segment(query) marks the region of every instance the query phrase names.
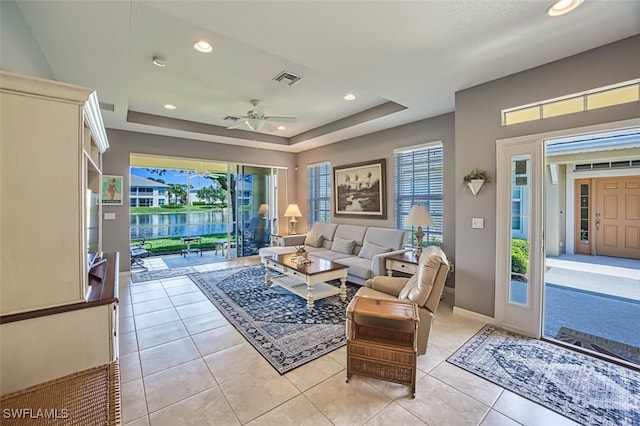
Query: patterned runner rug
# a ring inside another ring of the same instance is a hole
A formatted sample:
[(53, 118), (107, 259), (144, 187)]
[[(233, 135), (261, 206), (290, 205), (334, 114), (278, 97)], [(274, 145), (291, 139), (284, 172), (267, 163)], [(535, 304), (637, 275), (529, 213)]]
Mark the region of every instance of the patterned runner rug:
[(559, 413), (581, 424), (590, 425), (640, 425), (640, 373), (636, 371), (546, 342), (525, 337), (493, 326), (487, 325), (449, 358), (448, 362), (471, 372), (519, 395)]
[(347, 283), (347, 301), (342, 301), (338, 295), (315, 301), (314, 311), (307, 311), (306, 300), (276, 285), (266, 288), (264, 268), (260, 265), (188, 275), (194, 282), (238, 331), (246, 338), (279, 373), (283, 374), (339, 348), (346, 344), (345, 330), (346, 308), (358, 287)]

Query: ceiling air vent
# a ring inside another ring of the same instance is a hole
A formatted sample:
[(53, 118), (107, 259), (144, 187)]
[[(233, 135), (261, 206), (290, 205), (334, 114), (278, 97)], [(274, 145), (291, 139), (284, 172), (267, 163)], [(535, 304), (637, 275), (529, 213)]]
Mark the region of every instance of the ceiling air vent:
[(99, 102), (99, 108), (102, 110), (114, 112), (115, 110), (115, 105), (111, 103), (101, 102)]
[(273, 80), (292, 86), (293, 85), (300, 81), (301, 77), (298, 76), (292, 73), (285, 71), (283, 71), (273, 78)]

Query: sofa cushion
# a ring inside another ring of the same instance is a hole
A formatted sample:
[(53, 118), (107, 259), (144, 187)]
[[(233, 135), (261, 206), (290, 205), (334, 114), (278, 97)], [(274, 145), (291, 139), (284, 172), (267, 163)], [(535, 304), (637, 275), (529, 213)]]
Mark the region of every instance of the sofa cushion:
[(369, 242), (365, 242), (363, 246), (358, 255), (358, 257), (366, 259), (372, 259), (376, 255), (392, 251), (390, 247), (385, 247), (375, 244)]
[(321, 222), (315, 222), (308, 234), (319, 235), (323, 235), (323, 242), (322, 244), (325, 249), (330, 249), (332, 241), (338, 225), (337, 224)]
[(359, 257), (352, 256), (334, 260), (335, 262), (349, 267), (348, 273), (349, 275), (359, 277), (366, 280), (372, 277), (373, 275), (371, 268), (371, 260)]
[(433, 288), (434, 282), (440, 268), (441, 260), (438, 256), (431, 256), (424, 251), (419, 261), (417, 273), (411, 278), (399, 293), (398, 298), (403, 299), (407, 299), (420, 306), (424, 306)]
[(404, 245), (405, 235), (405, 231), (393, 229), (385, 228), (369, 227), (366, 232), (364, 239), (365, 242), (369, 242), (384, 247), (389, 247), (393, 250), (401, 249)]
[(356, 244), (355, 240), (351, 240), (345, 239), (338, 237), (334, 237), (334, 239), (331, 247), (331, 251), (348, 255), (351, 255)]
[(309, 256), (317, 257), (323, 259), (331, 261), (335, 261), (338, 259), (353, 257), (353, 256), (329, 250), (317, 250), (319, 251), (308, 252)]
[(313, 247), (317, 248), (322, 247), (323, 242), (324, 238), (322, 234), (307, 234), (306, 239), (305, 237), (304, 245)]

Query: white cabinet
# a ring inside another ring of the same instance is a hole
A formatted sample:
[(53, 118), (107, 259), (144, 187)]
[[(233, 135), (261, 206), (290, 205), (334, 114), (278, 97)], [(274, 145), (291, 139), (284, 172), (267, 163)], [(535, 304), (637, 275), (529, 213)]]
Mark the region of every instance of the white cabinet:
[[(90, 276), (88, 271), (89, 201), (92, 192), (99, 194), (101, 189), (101, 156), (108, 145), (95, 93), (87, 88), (0, 71), (0, 395), (9, 392), (111, 361), (117, 357), (117, 319), (118, 253), (105, 254), (101, 274), (106, 276), (101, 280)], [(101, 250), (100, 237), (92, 249)]]
[(83, 301), (88, 291), (87, 270), (86, 189), (100, 190), (101, 159), (100, 154), (107, 146), (99, 110), (93, 104), (98, 104), (92, 90), (63, 83), (0, 72), (0, 283), (0, 314), (5, 315)]

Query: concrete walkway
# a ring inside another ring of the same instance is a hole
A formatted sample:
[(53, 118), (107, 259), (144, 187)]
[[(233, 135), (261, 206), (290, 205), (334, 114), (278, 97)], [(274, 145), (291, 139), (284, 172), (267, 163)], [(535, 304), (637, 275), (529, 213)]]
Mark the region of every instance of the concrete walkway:
[(640, 260), (609, 257), (605, 256), (563, 255), (557, 257), (547, 257), (546, 261), (547, 271), (545, 277), (545, 282), (600, 293), (636, 300), (640, 300)]

